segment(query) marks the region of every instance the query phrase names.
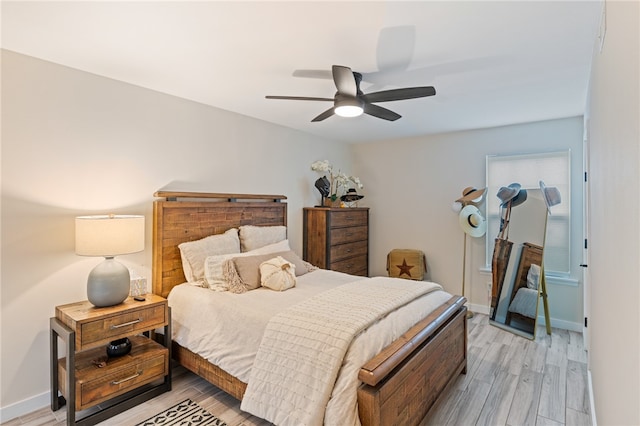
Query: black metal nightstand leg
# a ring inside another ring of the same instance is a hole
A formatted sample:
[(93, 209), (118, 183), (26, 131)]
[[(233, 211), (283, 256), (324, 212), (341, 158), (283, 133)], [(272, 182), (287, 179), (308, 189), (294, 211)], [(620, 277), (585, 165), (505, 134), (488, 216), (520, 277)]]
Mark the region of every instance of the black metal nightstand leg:
[[(56, 411), (65, 405), (65, 400), (67, 407), (67, 425), (72, 426), (76, 424), (75, 421), (75, 332), (67, 327), (56, 318), (50, 318), (51, 338), (51, 407), (53, 411)], [(58, 396), (59, 387), (58, 348), (58, 337), (62, 339), (65, 343), (66, 354), (65, 363), (66, 370), (65, 383), (65, 388), (67, 391), (67, 397)]]

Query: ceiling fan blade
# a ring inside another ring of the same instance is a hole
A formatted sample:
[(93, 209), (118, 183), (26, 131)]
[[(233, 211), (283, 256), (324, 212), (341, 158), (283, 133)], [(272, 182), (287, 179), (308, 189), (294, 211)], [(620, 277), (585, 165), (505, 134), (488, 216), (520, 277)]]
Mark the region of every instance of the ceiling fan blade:
[(322, 121), (334, 115), (334, 109), (333, 107), (325, 111), (317, 116), (312, 120), (310, 121), (315, 122)]
[(332, 73), (334, 82), (339, 93), (344, 95), (356, 97), (357, 93), (357, 86), (354, 75), (351, 69), (348, 67), (336, 65), (332, 65)]
[(315, 101), (329, 101), (333, 102), (334, 100), (333, 98), (329, 98), (309, 97), (285, 96), (276, 96), (268, 95), (264, 97), (267, 99), (294, 100)]
[(332, 79), (332, 72), (328, 70), (318, 70), (303, 69), (299, 70), (295, 70), (292, 75), (295, 77), (309, 78), (326, 79)]
[(400, 115), (394, 112), (385, 108), (369, 103), (365, 103), (364, 108), (364, 113), (368, 114), (372, 116), (390, 121), (394, 121), (402, 117)]
[(423, 97), (432, 96), (436, 94), (435, 88), (431, 86), (425, 86), (423, 87), (416, 87), (396, 89), (376, 92), (363, 95), (360, 97), (367, 102), (381, 102), (401, 100), (411, 99)]

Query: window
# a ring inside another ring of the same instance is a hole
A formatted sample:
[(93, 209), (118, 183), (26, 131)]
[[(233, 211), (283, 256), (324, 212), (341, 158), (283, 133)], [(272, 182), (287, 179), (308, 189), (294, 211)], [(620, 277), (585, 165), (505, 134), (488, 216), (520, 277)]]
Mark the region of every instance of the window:
[(524, 189), (538, 189), (540, 180), (544, 181), (546, 186), (556, 186), (560, 191), (562, 202), (552, 208), (552, 213), (548, 217), (544, 256), (545, 272), (554, 274), (567, 275), (570, 271), (570, 214), (571, 210), (570, 166), (570, 151), (507, 156), (487, 156), (486, 162), (487, 184), (487, 196), (486, 213), (487, 217), (486, 260), (487, 267), (490, 267), (493, 253), (494, 240), (499, 230), (499, 199), (494, 196), (502, 186), (506, 186), (513, 182), (519, 182)]

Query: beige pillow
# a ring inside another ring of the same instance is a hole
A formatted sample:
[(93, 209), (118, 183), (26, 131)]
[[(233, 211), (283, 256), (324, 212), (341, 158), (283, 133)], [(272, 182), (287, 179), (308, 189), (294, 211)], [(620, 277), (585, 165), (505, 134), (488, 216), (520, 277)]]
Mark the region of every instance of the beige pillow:
[(216, 255), (207, 257), (204, 262), (204, 278), (206, 283), (211, 289), (219, 291), (228, 290), (228, 285), (229, 279), (225, 277), (224, 268), (224, 262), (235, 257), (242, 257), (260, 255), (268, 255), (270, 259), (274, 253), (290, 250), (288, 240), (284, 240), (277, 243), (268, 245), (252, 251), (244, 253), (236, 253)]
[(260, 269), (260, 264), (279, 255), (295, 266), (295, 275), (300, 276), (309, 272), (308, 264), (298, 257), (294, 251), (285, 251), (261, 255), (247, 256), (230, 256), (234, 259), (231, 261), (234, 265), (238, 275), (247, 290), (257, 289), (261, 286)]
[(242, 252), (248, 252), (286, 239), (286, 226), (263, 226), (245, 225), (240, 227), (239, 228), (239, 237)]
[(192, 284), (202, 285), (204, 281), (204, 267), (205, 259), (209, 256), (236, 253), (240, 253), (240, 244), (237, 228), (232, 228), (222, 234), (212, 235), (196, 241), (182, 243), (178, 245), (181, 255), (184, 275), (188, 282)]
[(278, 291), (283, 291), (296, 286), (295, 266), (280, 256), (278, 256), (260, 264), (261, 286)]

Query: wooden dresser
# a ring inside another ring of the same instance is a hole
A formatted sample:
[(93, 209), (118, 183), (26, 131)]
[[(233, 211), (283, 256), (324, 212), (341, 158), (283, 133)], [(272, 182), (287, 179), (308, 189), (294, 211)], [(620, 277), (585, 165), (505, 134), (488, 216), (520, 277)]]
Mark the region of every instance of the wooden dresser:
[(318, 267), (361, 276), (368, 276), (368, 254), (369, 208), (340, 208), (315, 207), (303, 209), (303, 259)]

